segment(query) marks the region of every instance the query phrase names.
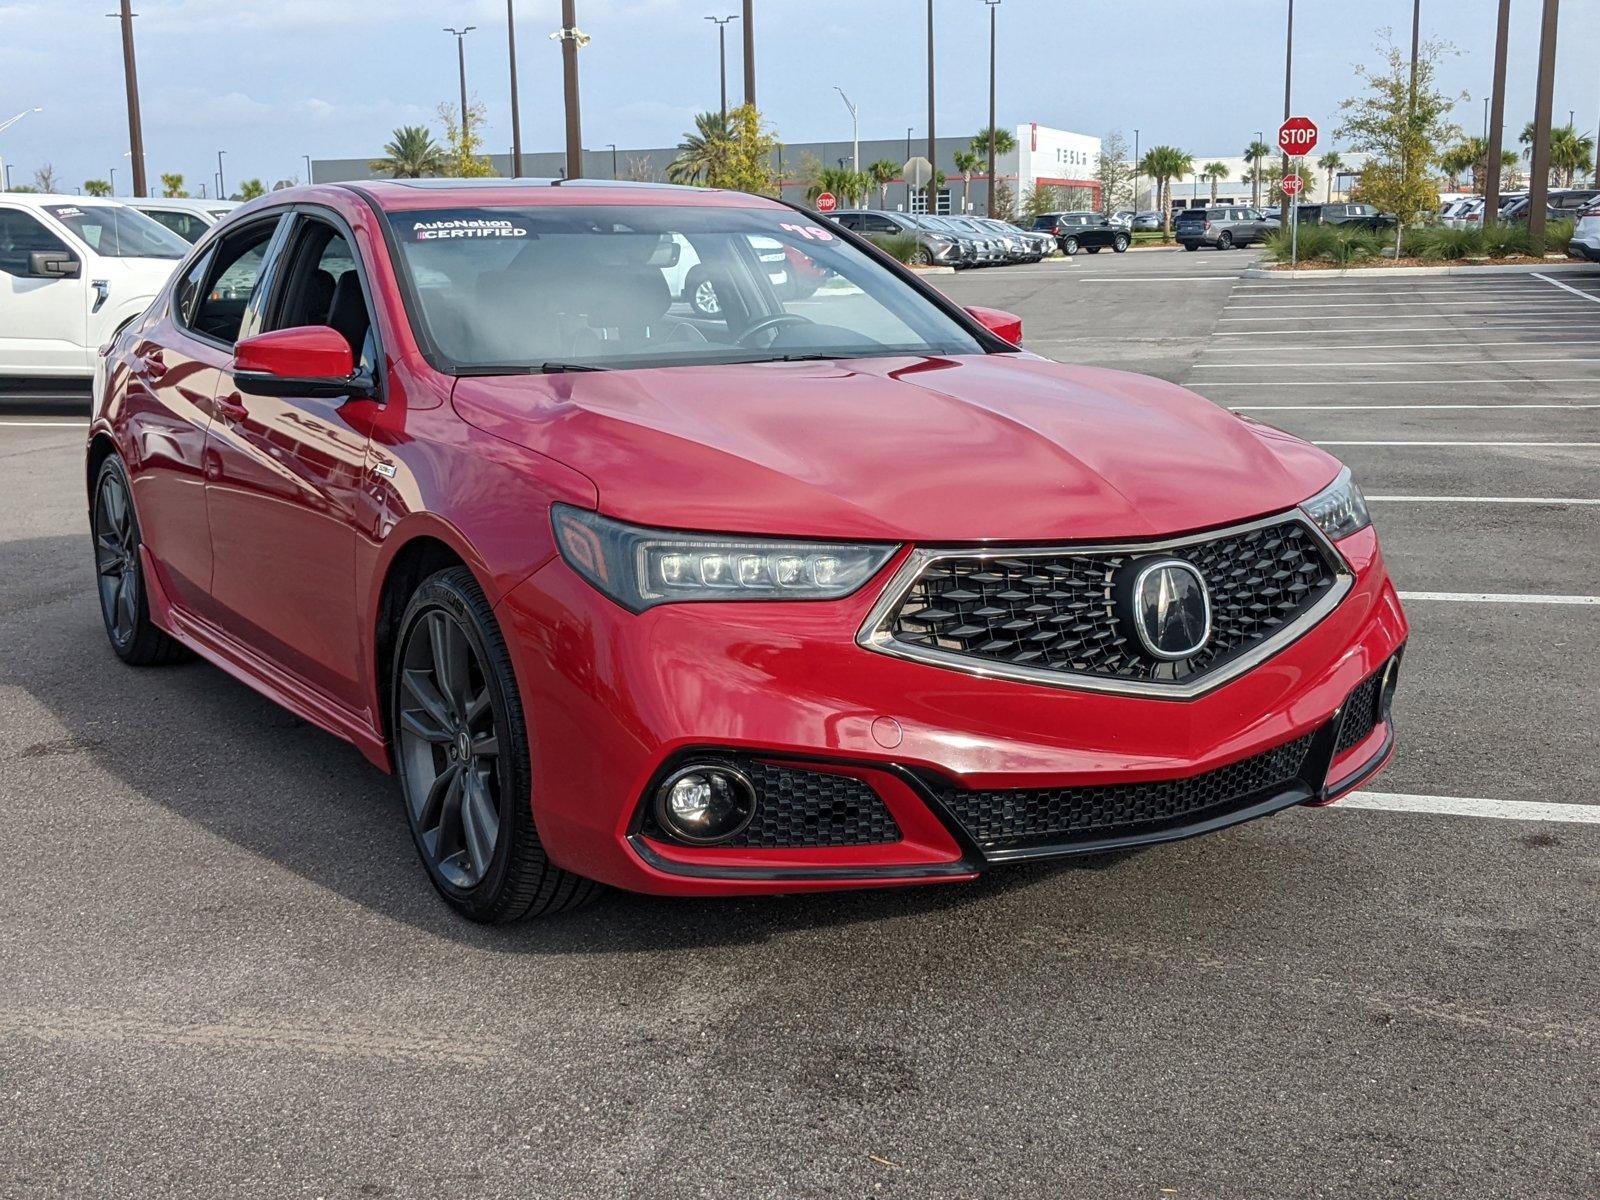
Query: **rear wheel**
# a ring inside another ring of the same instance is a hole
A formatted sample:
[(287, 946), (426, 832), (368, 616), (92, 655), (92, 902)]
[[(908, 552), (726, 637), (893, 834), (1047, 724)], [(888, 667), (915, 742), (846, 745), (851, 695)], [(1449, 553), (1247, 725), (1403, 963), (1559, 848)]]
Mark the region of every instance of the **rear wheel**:
[(114, 651), (125, 662), (136, 666), (164, 664), (185, 659), (189, 652), (150, 621), (140, 552), (140, 533), (125, 469), (115, 453), (104, 461), (97, 476), (91, 520), (94, 543), (97, 584), (104, 626)]
[(709, 272), (699, 266), (690, 271), (685, 281), (684, 296), (692, 311), (698, 316), (709, 318), (716, 318), (722, 316), (722, 307)]
[(1219, 250), (1227, 251), (1234, 248), (1234, 241), (1231, 232), (1225, 231), (1220, 234), (1218, 241), (1218, 246)]
[(433, 884), (446, 901), (466, 918), (483, 923), (501, 923), (575, 907), (595, 895), (599, 885), (551, 865), (540, 843), (532, 816), (530, 755), (521, 704), (506, 647), (491, 608), (470, 572), (459, 566), (434, 574), (419, 587), (406, 608), (392, 672), (390, 706), (396, 764), (413, 838)]
[(1070, 257), (1078, 254), (1079, 244), (1077, 237), (1068, 237), (1061, 242), (1061, 247), (1063, 254)]
[(1184, 250), (1188, 252), (1194, 252), (1198, 250), (1198, 244), (1191, 242), (1186, 242), (1184, 245)]
[(1129, 239), (1126, 235), (1118, 234), (1113, 243), (1114, 252), (1119, 254), (1127, 251), (1130, 243)]

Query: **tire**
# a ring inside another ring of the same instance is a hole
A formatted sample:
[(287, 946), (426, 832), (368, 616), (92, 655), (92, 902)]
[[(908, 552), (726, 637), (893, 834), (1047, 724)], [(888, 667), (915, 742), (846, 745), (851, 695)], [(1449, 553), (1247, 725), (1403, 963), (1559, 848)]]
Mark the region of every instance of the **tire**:
[(921, 267), (928, 267), (933, 265), (932, 254), (926, 246), (920, 244), (909, 259), (909, 265)]
[(1061, 245), (1062, 253), (1068, 257), (1076, 256), (1079, 248), (1079, 243), (1077, 237), (1068, 237), (1062, 241)]
[(722, 316), (722, 307), (716, 295), (714, 284), (710, 275), (703, 267), (696, 266), (687, 274), (684, 286), (684, 298), (693, 313), (697, 316), (705, 318), (717, 318)]
[(466, 567), (453, 567), (432, 575), (413, 593), (402, 618), (390, 678), (389, 708), (396, 769), (413, 838), (430, 879), (444, 900), (461, 915), (478, 923), (499, 924), (575, 908), (597, 895), (600, 885), (550, 864), (540, 842), (532, 814), (530, 754), (522, 705), (504, 638), (481, 588)]
[(1184, 250), (1187, 252), (1193, 252), (1197, 251), (1199, 247), (1196, 243), (1188, 242), (1190, 243), (1184, 243)]
[(1114, 239), (1113, 246), (1114, 252), (1119, 254), (1124, 253), (1128, 250), (1130, 243), (1130, 239), (1125, 235), (1120, 234)]
[(1218, 241), (1218, 250), (1227, 251), (1234, 249), (1234, 241), (1231, 232), (1227, 231), (1223, 231), (1219, 236)]
[(1093, 254), (1098, 254), (1103, 247), (1098, 246), (1086, 246), (1085, 248), (1088, 253)]
[(119, 457), (113, 453), (103, 462), (97, 475), (91, 510), (91, 526), (95, 557), (97, 588), (105, 631), (116, 655), (132, 666), (163, 665), (188, 659), (191, 652), (154, 625), (149, 616), (147, 594), (139, 550), (141, 538), (126, 471)]

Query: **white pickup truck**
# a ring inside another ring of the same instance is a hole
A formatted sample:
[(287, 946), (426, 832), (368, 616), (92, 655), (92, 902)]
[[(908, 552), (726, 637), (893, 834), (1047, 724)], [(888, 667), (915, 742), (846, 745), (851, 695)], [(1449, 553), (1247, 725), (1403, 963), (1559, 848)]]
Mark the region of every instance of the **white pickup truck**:
[(93, 377), (98, 349), (128, 322), (140, 315), (191, 246), (182, 238), (143, 214), (115, 201), (84, 197), (0, 192), (0, 377)]

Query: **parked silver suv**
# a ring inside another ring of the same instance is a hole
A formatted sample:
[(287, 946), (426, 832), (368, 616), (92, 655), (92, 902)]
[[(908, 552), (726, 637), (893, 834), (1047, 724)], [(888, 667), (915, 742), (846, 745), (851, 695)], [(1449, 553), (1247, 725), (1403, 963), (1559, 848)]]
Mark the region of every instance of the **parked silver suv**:
[(1181, 210), (1177, 215), (1174, 230), (1175, 239), (1189, 251), (1198, 250), (1202, 245), (1224, 250), (1260, 243), (1269, 233), (1276, 231), (1280, 225), (1278, 220), (1248, 206), (1232, 205)]

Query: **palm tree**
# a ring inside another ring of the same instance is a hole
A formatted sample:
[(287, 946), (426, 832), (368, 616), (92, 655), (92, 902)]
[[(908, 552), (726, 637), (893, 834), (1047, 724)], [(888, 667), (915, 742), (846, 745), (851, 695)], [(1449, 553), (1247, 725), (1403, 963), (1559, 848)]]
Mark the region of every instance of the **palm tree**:
[(1586, 170), (1594, 160), (1595, 150), (1595, 139), (1587, 134), (1580, 134), (1571, 125), (1551, 131), (1551, 166), (1564, 176), (1564, 186), (1573, 187), (1579, 171)]
[[(997, 126), (994, 131), (995, 151), (997, 157), (1005, 155), (1016, 148), (1016, 140), (1010, 130)], [(986, 126), (971, 140), (970, 147), (974, 153), (978, 155), (987, 170), (990, 130)]]
[(1255, 140), (1248, 145), (1243, 156), (1251, 166), (1252, 192), (1252, 206), (1260, 208), (1260, 193), (1261, 167), (1263, 162), (1273, 155), (1273, 149), (1263, 141)]
[(238, 199), (246, 201), (265, 195), (267, 190), (261, 179), (253, 178), (243, 181), (237, 194)]
[(1151, 148), (1143, 157), (1140, 164), (1141, 171), (1155, 180), (1158, 188), (1159, 206), (1163, 216), (1163, 239), (1171, 239), (1171, 181), (1191, 172), (1193, 168), (1192, 156), (1175, 147), (1162, 145)]
[(423, 126), (403, 126), (394, 129), (390, 142), (384, 146), (385, 157), (368, 164), (372, 170), (389, 173), (393, 178), (419, 178), (438, 174), (444, 167), (443, 151), (433, 140), (430, 132)]
[(696, 114), (694, 131), (686, 133), (678, 145), (678, 155), (666, 170), (667, 180), (672, 183), (702, 185), (722, 171), (735, 138), (735, 132), (729, 119), (719, 111)]
[(111, 195), (111, 185), (106, 180), (92, 179), (84, 181), (83, 190), (85, 194), (95, 197), (107, 197)]
[(1336, 151), (1329, 150), (1317, 160), (1317, 166), (1326, 172), (1327, 180), (1327, 187), (1325, 198), (1330, 201), (1333, 199), (1335, 173), (1339, 171), (1344, 165), (1341, 155)]
[(1216, 204), (1218, 197), (1218, 186), (1220, 182), (1227, 179), (1231, 175), (1231, 170), (1225, 163), (1213, 161), (1204, 168), (1200, 177), (1210, 183), (1210, 199), (1212, 204)]
[(163, 191), (162, 195), (167, 198), (187, 198), (189, 194), (184, 187), (184, 176), (180, 173), (161, 173), (160, 178)]
[(952, 157), (956, 168), (962, 175), (964, 182), (962, 212), (967, 212), (970, 208), (970, 185), (973, 173), (985, 165), (987, 159), (975, 151), (957, 150)]
[(882, 207), (887, 208), (887, 196), (890, 185), (900, 175), (901, 166), (892, 160), (882, 159), (871, 163), (866, 169), (874, 184), (880, 190)]

